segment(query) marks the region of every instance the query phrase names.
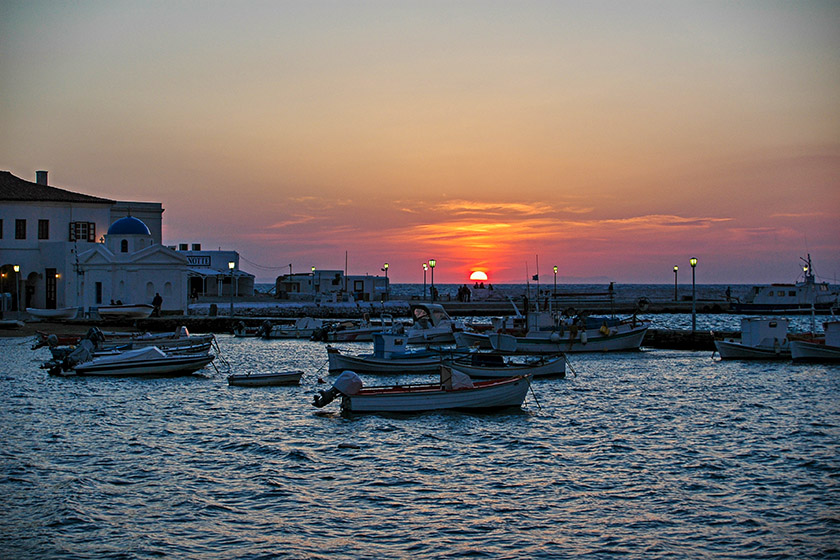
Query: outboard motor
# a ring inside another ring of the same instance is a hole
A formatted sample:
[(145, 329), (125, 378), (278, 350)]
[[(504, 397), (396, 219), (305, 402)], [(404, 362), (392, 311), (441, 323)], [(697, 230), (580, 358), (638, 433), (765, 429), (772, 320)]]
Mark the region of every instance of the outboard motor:
[(319, 390), (315, 396), (312, 403), (316, 407), (321, 408), (333, 401), (339, 394), (344, 395), (352, 395), (358, 393), (362, 386), (362, 381), (355, 372), (347, 370), (340, 374), (330, 389), (326, 390)]
[(334, 386), (327, 390), (319, 390), (313, 399), (312, 405), (318, 408), (322, 408), (334, 400), (340, 393)]

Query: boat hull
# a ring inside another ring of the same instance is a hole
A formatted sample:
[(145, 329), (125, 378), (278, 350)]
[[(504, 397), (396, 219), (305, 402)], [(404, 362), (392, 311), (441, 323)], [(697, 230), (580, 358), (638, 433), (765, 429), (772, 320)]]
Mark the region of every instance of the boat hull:
[(228, 384), (232, 386), (253, 387), (269, 386), (292, 385), (298, 385), (303, 374), (303, 371), (288, 371), (290, 372), (270, 373), (242, 374), (236, 374), (228, 376)]
[(530, 383), (530, 377), (518, 377), (509, 379), (475, 382), (474, 387), (454, 390), (442, 390), (440, 384), (421, 385), (401, 387), (373, 387), (363, 388), (356, 394), (342, 396), (342, 411), (356, 413), (387, 412), (420, 412), (444, 410), (488, 411), (522, 406)]
[(178, 376), (191, 374), (201, 369), (213, 361), (216, 356), (206, 354), (202, 355), (168, 357), (161, 359), (122, 363), (116, 362), (98, 364), (95, 360), (78, 365), (74, 369), (75, 375), (94, 376), (145, 377), (160, 376)]
[(750, 346), (734, 341), (715, 340), (715, 346), (718, 353), (722, 359), (741, 359), (754, 360), (758, 359), (769, 360), (783, 360), (791, 358), (791, 353), (789, 349), (780, 346), (776, 347)]
[(448, 361), (447, 365), (452, 369), (465, 374), (472, 378), (484, 379), (503, 378), (526, 375), (531, 375), (535, 378), (540, 377), (564, 377), (566, 372), (566, 363), (564, 355), (547, 360), (543, 360), (533, 364), (511, 364), (496, 366), (471, 365), (460, 360)]
[(65, 320), (73, 319), (78, 314), (78, 308), (73, 307), (54, 309), (44, 309), (27, 307), (26, 312), (31, 316), (38, 319)]
[(840, 363), (840, 346), (831, 346), (821, 343), (794, 340), (790, 342), (790, 348), (792, 360), (796, 362), (835, 362)]
[(361, 373), (385, 373), (389, 374), (408, 373), (437, 373), (442, 362), (441, 356), (435, 355), (413, 358), (378, 358), (366, 356), (352, 356), (341, 354), (337, 349), (329, 348), (328, 352), (329, 372), (338, 372), (349, 370)]
[(147, 304), (137, 304), (133, 305), (116, 305), (100, 306), (96, 311), (102, 319), (139, 319), (148, 318), (154, 310), (154, 306)]
[[(562, 335), (555, 331), (539, 331), (524, 337), (505, 337), (515, 339), (515, 345), (511, 346), (504, 340), (505, 346), (497, 349), (501, 351), (528, 354), (550, 354), (569, 353), (634, 351), (639, 350), (648, 329), (647, 323), (633, 327), (628, 327), (614, 334), (604, 335), (598, 330), (588, 330), (585, 339), (579, 334), (573, 337), (571, 332), (565, 331)], [(480, 347), (493, 347), (504, 339), (500, 337), (471, 333), (465, 338)]]

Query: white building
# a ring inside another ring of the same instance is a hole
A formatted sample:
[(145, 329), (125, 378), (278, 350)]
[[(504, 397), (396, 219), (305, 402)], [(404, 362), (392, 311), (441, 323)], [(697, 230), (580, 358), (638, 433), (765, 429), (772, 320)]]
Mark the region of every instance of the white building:
[[(6, 171), (0, 171), (0, 293), (10, 293), (13, 309), (31, 307), (52, 309), (67, 307), (82, 307), (86, 311), (116, 299), (126, 303), (150, 303), (157, 292), (164, 298), (163, 311), (186, 311), (190, 292), (190, 276), (200, 276), (208, 271), (195, 272), (188, 256), (161, 245), (163, 207), (160, 203), (140, 202), (121, 202), (60, 189), (48, 185), (47, 172), (38, 170), (36, 182), (26, 181)], [(227, 263), (235, 262), (233, 276), (238, 279), (234, 285), (247, 286), (248, 277), (253, 291), (253, 276), (239, 270), (239, 257), (233, 250), (218, 257), (225, 261), (222, 268), (212, 274), (215, 279), (223, 271), (228, 279), (231, 275)]]
[(321, 270), (315, 269), (310, 273), (282, 275), (276, 278), (275, 285), (276, 298), (303, 301), (386, 301), (388, 296), (389, 281), (387, 277), (364, 275), (346, 275), (340, 270)]

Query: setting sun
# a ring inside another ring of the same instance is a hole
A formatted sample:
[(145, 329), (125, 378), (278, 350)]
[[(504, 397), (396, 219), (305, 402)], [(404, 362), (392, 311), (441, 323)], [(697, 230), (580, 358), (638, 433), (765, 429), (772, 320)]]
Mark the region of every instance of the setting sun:
[(488, 280), (487, 274), (485, 272), (481, 271), (473, 271), (470, 276), (470, 280), (473, 281), (484, 281)]

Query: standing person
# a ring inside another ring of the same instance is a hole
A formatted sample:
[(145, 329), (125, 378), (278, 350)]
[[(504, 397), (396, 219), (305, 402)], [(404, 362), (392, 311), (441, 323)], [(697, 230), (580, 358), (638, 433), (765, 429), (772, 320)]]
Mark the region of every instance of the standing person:
[(156, 293), (152, 303), (154, 307), (153, 316), (160, 317), (162, 301), (162, 298), (159, 293)]

